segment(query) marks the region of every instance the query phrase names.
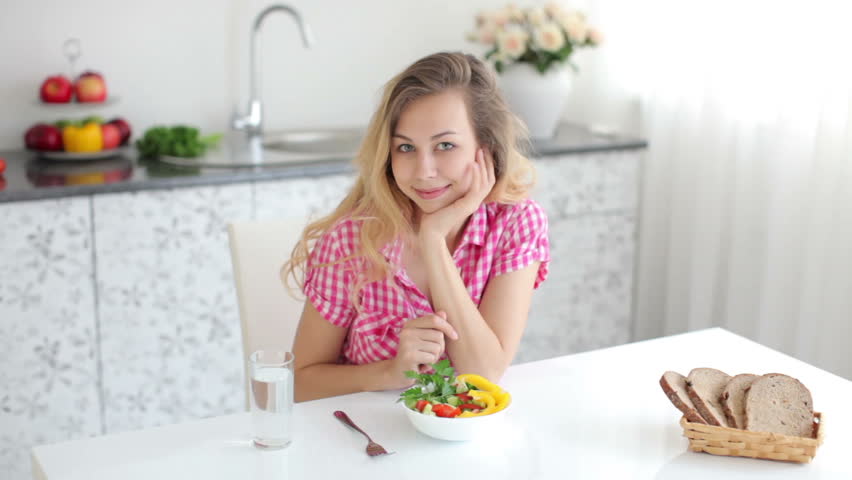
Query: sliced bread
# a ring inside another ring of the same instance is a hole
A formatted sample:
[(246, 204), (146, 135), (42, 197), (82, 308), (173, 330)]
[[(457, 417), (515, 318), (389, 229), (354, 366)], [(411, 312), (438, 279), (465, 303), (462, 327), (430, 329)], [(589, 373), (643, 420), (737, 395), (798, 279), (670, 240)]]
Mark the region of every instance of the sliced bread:
[(731, 378), (725, 387), (722, 394), (721, 403), (729, 426), (733, 428), (743, 429), (745, 424), (744, 419), (744, 414), (745, 392), (749, 388), (753, 381), (761, 377), (753, 374), (738, 374)]
[(800, 382), (796, 379), (782, 374), (767, 374), (753, 381), (746, 393), (745, 400), (745, 429), (753, 431), (770, 432), (809, 438), (813, 437), (814, 425), (814, 416), (811, 392)]
[(691, 371), (687, 377), (686, 388), (688, 395), (699, 413), (709, 425), (728, 427), (720, 400), (723, 390), (732, 377), (721, 371), (710, 368), (696, 368)]
[(689, 422), (707, 424), (696, 410), (686, 391), (686, 377), (676, 372), (668, 371), (664, 373), (659, 382), (664, 392), (669, 399), (684, 415)]

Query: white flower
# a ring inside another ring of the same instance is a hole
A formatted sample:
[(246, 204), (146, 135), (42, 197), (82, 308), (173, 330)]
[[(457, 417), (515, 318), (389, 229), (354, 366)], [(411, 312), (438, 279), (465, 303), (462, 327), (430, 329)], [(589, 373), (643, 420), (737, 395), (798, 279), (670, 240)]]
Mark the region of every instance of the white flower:
[(497, 39), (497, 34), (500, 30), (494, 24), (486, 23), (470, 36), (472, 40), (485, 45), (492, 46), (494, 45)]
[(563, 28), (567, 30), (566, 26), (573, 23), (585, 23), (585, 19), (584, 15), (577, 11), (570, 10), (572, 11), (563, 11), (556, 19)]
[(533, 35), (533, 39), (536, 46), (543, 50), (551, 52), (556, 52), (564, 46), (565, 42), (565, 38), (561, 29), (556, 23), (548, 22), (535, 29)]
[(514, 4), (509, 4), (505, 9), (506, 12), (510, 21), (515, 22), (523, 22), (524, 18), (524, 12)]
[(533, 7), (526, 10), (526, 15), (527, 19), (531, 25), (536, 26), (542, 25), (547, 19), (544, 9), (540, 7)]
[(585, 43), (588, 35), (588, 26), (582, 18), (583, 17), (569, 16), (563, 19), (562, 25), (570, 40), (575, 43)]
[(590, 28), (588, 31), (588, 39), (591, 44), (595, 46), (600, 45), (603, 41), (603, 34), (598, 30), (594, 28)]
[(554, 2), (548, 2), (544, 8), (545, 11), (550, 17), (555, 19), (559, 17), (564, 14), (564, 10), (562, 8), (558, 3)]
[(510, 58), (515, 59), (523, 55), (527, 48), (526, 42), (527, 44), (528, 37), (525, 32), (517, 29), (513, 29), (497, 33), (497, 40), (498, 54), (501, 53)]
[(516, 59), (508, 56), (505, 52), (497, 51), (491, 55), (489, 59), (495, 63), (499, 62), (505, 65), (513, 64)]
[(490, 22), (498, 26), (503, 27), (509, 22), (510, 16), (508, 9), (500, 9), (493, 12), (490, 16)]

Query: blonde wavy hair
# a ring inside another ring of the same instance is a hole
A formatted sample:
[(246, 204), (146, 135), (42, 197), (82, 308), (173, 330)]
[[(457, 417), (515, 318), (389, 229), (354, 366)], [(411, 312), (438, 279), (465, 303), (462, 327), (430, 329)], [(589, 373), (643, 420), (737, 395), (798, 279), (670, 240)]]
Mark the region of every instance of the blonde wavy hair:
[(396, 185), (390, 165), (391, 138), (403, 110), (416, 99), (454, 89), (463, 91), (470, 121), (479, 144), (492, 152), (495, 166), (496, 182), (486, 201), (512, 204), (525, 198), (536, 180), (531, 161), (523, 154), (530, 146), (526, 128), (510, 110), (486, 65), (470, 54), (442, 52), (427, 56), (415, 62), (388, 82), (384, 87), (381, 103), (371, 119), (364, 138), (354, 162), (359, 174), (352, 189), (332, 213), (308, 224), (281, 272), (282, 279), (291, 291), (290, 278), (303, 290), (307, 261), (313, 246), (320, 237), (342, 219), (347, 218), (360, 222), (360, 241), (353, 255), (339, 261), (357, 258), (364, 269), (350, 294), (350, 299), (357, 309), (360, 305), (358, 293), (366, 282), (391, 277), (394, 270), (381, 253), (382, 246), (399, 237), (410, 238), (413, 228), (411, 221), (415, 206)]

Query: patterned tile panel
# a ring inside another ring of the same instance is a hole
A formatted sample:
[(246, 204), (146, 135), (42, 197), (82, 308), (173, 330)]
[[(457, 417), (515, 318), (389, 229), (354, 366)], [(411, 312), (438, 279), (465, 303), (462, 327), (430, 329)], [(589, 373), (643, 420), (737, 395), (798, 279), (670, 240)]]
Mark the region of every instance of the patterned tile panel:
[(252, 217), (251, 185), (230, 186), (103, 195), (94, 196), (95, 235), (97, 248), (98, 294), (101, 321), (106, 428), (109, 433), (240, 411), (243, 407), (240, 328), (225, 224), (231, 219)]
[(29, 449), (35, 445), (101, 434), (101, 421), (98, 389), (97, 342), (93, 280), (90, 204), (87, 196), (62, 199), (13, 203), (0, 205), (0, 468), (3, 478), (30, 479)]

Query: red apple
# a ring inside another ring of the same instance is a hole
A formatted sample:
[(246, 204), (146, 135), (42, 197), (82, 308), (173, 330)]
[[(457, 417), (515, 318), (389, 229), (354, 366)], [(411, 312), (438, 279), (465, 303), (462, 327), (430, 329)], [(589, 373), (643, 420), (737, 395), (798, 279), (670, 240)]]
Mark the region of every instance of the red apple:
[(62, 135), (60, 129), (52, 125), (46, 124), (36, 124), (25, 132), (25, 142), (26, 148), (31, 149), (45, 151), (63, 151), (63, 146)]
[(102, 102), (106, 100), (107, 96), (107, 90), (105, 82), (102, 76), (98, 73), (90, 71), (86, 71), (79, 76), (75, 83), (75, 91), (77, 102)]
[(118, 128), (121, 133), (121, 144), (123, 145), (127, 143), (131, 135), (132, 130), (128, 122), (122, 118), (118, 117), (107, 122), (114, 125)]
[(113, 124), (108, 123), (101, 125), (102, 136), (103, 140), (103, 148), (104, 150), (117, 148), (121, 143), (121, 133), (119, 127)]
[(73, 90), (72, 84), (69, 79), (62, 75), (56, 75), (46, 78), (40, 87), (40, 97), (43, 102), (52, 103), (67, 103), (71, 101)]

